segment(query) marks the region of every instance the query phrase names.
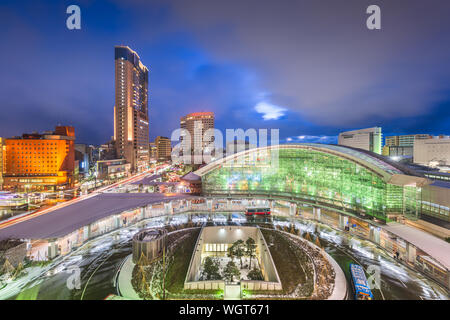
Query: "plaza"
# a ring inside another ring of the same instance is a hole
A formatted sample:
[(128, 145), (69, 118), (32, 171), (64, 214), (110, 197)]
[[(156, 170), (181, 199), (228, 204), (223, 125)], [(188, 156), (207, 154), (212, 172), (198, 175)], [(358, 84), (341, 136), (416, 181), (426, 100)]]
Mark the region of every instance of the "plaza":
[(248, 266), (251, 258), (254, 267), (259, 267), (263, 278), (259, 281), (252, 281), (248, 277), (248, 269), (240, 267), (236, 280), (241, 283), (250, 282), (247, 286), (256, 287), (261, 290), (281, 290), (281, 285), (277, 271), (264, 238), (258, 228), (245, 226), (241, 227), (233, 226), (216, 227), (205, 227), (199, 235), (186, 277), (185, 284), (185, 289), (220, 289), (224, 289), (226, 284), (223, 278), (212, 281), (206, 281), (202, 277), (202, 273), (205, 259), (212, 256), (218, 259), (219, 269), (224, 270), (229, 262), (235, 260), (238, 266), (241, 259), (231, 259), (228, 255), (228, 250), (236, 241), (240, 240), (244, 242), (250, 238), (255, 242), (255, 250), (254, 257), (243, 257), (243, 266)]
[[(418, 274), (424, 275), (449, 290), (449, 244), (438, 238), (406, 224), (400, 223), (405, 216), (411, 219), (427, 214), (428, 201), (423, 202), (423, 193), (429, 185), (429, 180), (396, 164), (385, 162), (375, 156), (346, 147), (305, 144), (301, 145), (287, 145), (250, 150), (231, 156), (235, 162), (229, 162), (230, 158), (216, 161), (190, 174), (191, 181), (202, 188), (200, 195), (176, 194), (128, 193), (119, 192), (127, 186), (120, 186), (111, 191), (98, 193), (44, 215), (40, 215), (26, 221), (3, 228), (0, 236), (4, 238), (20, 238), (27, 242), (27, 256), (36, 261), (55, 261), (69, 257), (92, 241), (137, 226), (145, 225), (146, 221), (159, 221), (151, 228), (181, 224), (207, 227), (212, 225), (223, 228), (238, 226), (245, 227), (249, 222), (243, 213), (250, 207), (267, 207), (272, 213), (272, 220), (264, 222), (283, 231), (298, 235), (297, 223), (313, 223), (316, 229), (303, 229), (302, 238), (314, 233), (316, 238), (342, 242), (347, 236), (358, 240), (359, 247), (365, 240), (381, 250), (383, 255), (398, 258), (396, 262)], [(230, 261), (224, 254), (230, 243), (213, 242), (202, 248), (201, 263), (208, 256), (221, 256), (220, 270)], [(201, 268), (197, 266), (186, 283), (207, 288), (200, 280)], [(331, 238), (325, 233), (317, 233), (320, 225), (339, 232)], [(256, 259), (262, 270), (268, 270), (271, 266), (264, 266), (265, 259)], [(275, 150), (278, 156), (278, 166), (270, 166)], [(244, 285), (248, 280), (247, 274), (244, 270), (239, 277)], [(267, 281), (275, 289), (277, 281)], [(220, 285), (216, 283), (214, 287), (220, 289)], [(133, 180), (133, 185), (141, 183)], [(445, 207), (445, 202), (437, 205)]]

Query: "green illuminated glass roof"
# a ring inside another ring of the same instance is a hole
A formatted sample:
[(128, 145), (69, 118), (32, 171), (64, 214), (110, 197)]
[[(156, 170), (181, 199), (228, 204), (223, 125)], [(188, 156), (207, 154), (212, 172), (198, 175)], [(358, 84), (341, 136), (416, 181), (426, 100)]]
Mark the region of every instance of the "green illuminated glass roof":
[(326, 149), (332, 151), (338, 152), (344, 154), (354, 157), (371, 164), (386, 172), (390, 174), (404, 174), (404, 172), (388, 163), (369, 154), (355, 149), (342, 146), (312, 143), (306, 143), (302, 144), (295, 144), (300, 145), (308, 146), (320, 149)]
[[(287, 144), (265, 147), (268, 149), (310, 149), (321, 152), (332, 154), (345, 159), (358, 163), (388, 180), (390, 176), (397, 174), (402, 174), (411, 175), (412, 173), (401, 169), (400, 166), (396, 166), (381, 159), (382, 157), (362, 150), (342, 146), (313, 143), (299, 143), (297, 144)], [(240, 152), (235, 154), (213, 162), (197, 171), (196, 174), (201, 176), (213, 169), (217, 166), (231, 158), (238, 158), (246, 154), (250, 154), (260, 149), (265, 149), (264, 148), (256, 148)]]

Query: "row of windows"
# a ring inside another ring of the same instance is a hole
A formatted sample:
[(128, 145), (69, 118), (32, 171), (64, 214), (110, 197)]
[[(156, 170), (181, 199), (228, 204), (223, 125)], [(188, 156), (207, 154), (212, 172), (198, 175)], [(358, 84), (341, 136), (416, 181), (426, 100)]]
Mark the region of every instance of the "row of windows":
[(218, 243), (208, 243), (204, 245), (204, 250), (207, 252), (227, 252), (229, 245), (230, 244)]
[(32, 142), (11, 142), (10, 144), (13, 146), (18, 146), (16, 145), (25, 146), (33, 146), (37, 145), (40, 146), (40, 145), (44, 146), (48, 145), (55, 146), (58, 144), (55, 142), (37, 142), (30, 143)]

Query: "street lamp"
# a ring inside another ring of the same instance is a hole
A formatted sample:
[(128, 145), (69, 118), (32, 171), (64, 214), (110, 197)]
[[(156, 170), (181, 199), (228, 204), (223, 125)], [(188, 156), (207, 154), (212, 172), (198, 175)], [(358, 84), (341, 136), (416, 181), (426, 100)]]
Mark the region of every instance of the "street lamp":
[(96, 189), (97, 185), (97, 180), (98, 172), (96, 171), (94, 172), (95, 182), (94, 189)]

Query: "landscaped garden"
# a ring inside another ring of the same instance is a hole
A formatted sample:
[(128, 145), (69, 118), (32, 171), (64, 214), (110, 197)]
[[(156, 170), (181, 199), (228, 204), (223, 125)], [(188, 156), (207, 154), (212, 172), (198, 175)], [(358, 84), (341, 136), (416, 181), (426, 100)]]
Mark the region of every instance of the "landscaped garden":
[[(201, 228), (193, 224), (188, 226), (180, 226), (180, 230), (169, 229), (167, 249), (164, 256), (148, 265), (143, 261), (135, 265), (132, 277), (132, 284), (134, 289), (142, 299), (148, 300), (159, 299), (221, 299), (224, 292), (219, 292), (215, 290), (192, 291), (184, 289), (184, 282), (195, 244)], [(182, 231), (183, 227), (191, 227)]]
[(236, 282), (240, 280), (264, 280), (264, 278), (259, 265), (259, 261), (256, 258), (256, 243), (253, 238), (249, 237), (246, 241), (240, 240), (235, 241), (227, 250), (226, 255), (209, 255), (204, 258), (200, 270), (199, 281), (217, 280), (224, 280), (229, 283)]
[[(282, 286), (282, 290), (276, 291), (243, 291), (243, 298), (256, 299), (325, 299), (332, 293), (334, 284), (334, 270), (321, 251), (319, 242), (315, 246), (307, 243), (313, 239), (307, 234), (302, 237), (296, 230), (283, 229), (279, 230), (262, 228), (261, 230), (269, 249)], [(192, 224), (188, 226), (179, 226), (180, 230), (169, 229), (167, 248), (163, 257), (149, 264), (139, 261), (133, 271), (132, 281), (133, 287), (142, 299), (223, 299), (223, 290), (184, 290), (184, 284), (195, 245), (200, 232), (201, 228)], [(203, 257), (196, 277), (198, 281), (205, 281), (222, 280), (228, 283), (237, 283), (241, 280), (264, 280), (263, 274), (256, 255), (256, 241), (250, 237), (246, 241), (238, 240), (228, 246), (226, 252), (217, 253), (208, 251)]]

